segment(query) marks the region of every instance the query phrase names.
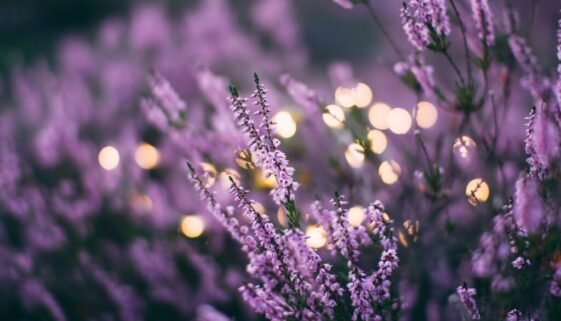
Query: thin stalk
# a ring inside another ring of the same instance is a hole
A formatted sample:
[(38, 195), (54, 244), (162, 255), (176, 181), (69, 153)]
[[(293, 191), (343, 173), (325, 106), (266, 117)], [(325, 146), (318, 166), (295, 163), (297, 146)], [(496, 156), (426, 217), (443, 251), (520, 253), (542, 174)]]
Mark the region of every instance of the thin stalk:
[(370, 15), (379, 29), (390, 45), (392, 49), (393, 49), (397, 56), (399, 56), (401, 60), (406, 60), (405, 56), (401, 51), (388, 32), (383, 25), (380, 19), (376, 13), (369, 0), (364, 0), (364, 2), (363, 2), (367, 8)]
[(465, 81), (459, 69), (455, 63), (452, 58), (449, 54), (447, 50), (441, 51), (450, 63), (458, 76), (462, 84), (465, 84)]
[(466, 70), (468, 77), (468, 81), (470, 82), (472, 81), (471, 60), (471, 59), (468, 47), (467, 39), (467, 35), (466, 31), (465, 26), (461, 17), (459, 10), (458, 10), (454, 0), (450, 0), (453, 10), (459, 22), (460, 29), (462, 34), (463, 43), (465, 56), (466, 56)]

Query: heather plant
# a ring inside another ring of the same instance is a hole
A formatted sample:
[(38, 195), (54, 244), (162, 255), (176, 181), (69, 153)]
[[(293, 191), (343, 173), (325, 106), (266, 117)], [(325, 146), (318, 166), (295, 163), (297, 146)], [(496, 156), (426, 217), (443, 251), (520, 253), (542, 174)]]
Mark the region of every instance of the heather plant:
[[(8, 96), (2, 103), (2, 129), (0, 221), (0, 317), (7, 320), (101, 320), (186, 319), (217, 320), (221, 309), (241, 317), (252, 317), (231, 290), (241, 282), (241, 263), (236, 260), (237, 249), (230, 246), (221, 229), (214, 226), (198, 203), (182, 196), (191, 192), (182, 179), (177, 166), (185, 156), (203, 158), (185, 147), (183, 138), (187, 137), (194, 147), (202, 145), (209, 136), (200, 135), (206, 125), (204, 121), (196, 132), (192, 127), (171, 141), (161, 139), (167, 127), (184, 128), (186, 121), (202, 120), (205, 116), (197, 106), (200, 102), (213, 101), (213, 87), (222, 81), (198, 65), (189, 66), (188, 72), (174, 72), (179, 51), (184, 62), (199, 57), (200, 62), (217, 66), (223, 57), (212, 57), (206, 53), (216, 50), (217, 43), (204, 43), (192, 29), (206, 28), (212, 33), (250, 44), (237, 52), (230, 50), (229, 63), (243, 61), (252, 49), (264, 56), (264, 49), (253, 43), (230, 16), (226, 1), (209, 1), (185, 13), (183, 21), (171, 20), (159, 6), (140, 6), (132, 12), (130, 20), (110, 19), (101, 26), (94, 42), (74, 36), (64, 39), (55, 53), (54, 65), (42, 60), (32, 65), (14, 67), (6, 84)], [(144, 78), (149, 66), (157, 67), (186, 88), (183, 92), (193, 93), (192, 86), (196, 84), (198, 101), (185, 105), (177, 96), (168, 96), (164, 78), (154, 73), (149, 85), (163, 100), (138, 102), (145, 89)], [(226, 127), (225, 132), (213, 137), (234, 145), (235, 141)], [(285, 44), (295, 51), (299, 45), (296, 39), (284, 38)], [(220, 25), (206, 22), (208, 16), (217, 16), (224, 22)], [(170, 108), (148, 111), (153, 104)], [(179, 153), (175, 148), (180, 141), (184, 149)]]
[[(362, 306), (357, 283), (366, 288), (373, 285), (357, 281), (358, 272), (353, 271), (353, 257), (370, 251), (354, 252), (353, 245), (368, 245), (352, 238), (341, 241), (341, 233), (331, 224), (342, 212), (338, 196), (334, 197), (335, 210), (332, 217), (310, 214), (324, 230), (335, 251), (347, 262), (348, 276), (339, 286), (345, 299), (334, 306), (345, 305), (355, 319), (397, 318), (418, 320), (435, 318), (441, 314), (450, 318), (498, 320), (556, 319), (558, 299), (559, 201), (553, 196), (558, 189), (556, 164), (559, 156), (559, 114), (555, 83), (558, 77), (544, 74), (527, 42), (519, 35), (518, 14), (512, 6), (496, 6), (506, 12), (502, 30), (487, 1), (471, 1), (467, 8), (450, 1), (451, 11), (444, 1), (410, 1), (403, 4), (401, 20), (406, 37), (417, 52), (395, 66), (396, 75), (418, 96), (432, 101), (457, 122), (434, 137), (419, 127), (413, 138), (418, 147), (416, 151), (422, 164), (409, 181), (406, 176), (401, 183), (406, 198), (397, 194), (387, 197), (391, 214), (403, 218), (400, 210), (410, 211), (413, 206), (424, 214), (415, 214), (416, 223), (404, 222), (404, 232), (401, 236), (402, 251), (399, 273), (401, 295), (388, 310), (377, 310), (375, 295), (366, 300), (371, 307)], [(264, 118), (257, 127), (236, 89), (231, 87), (233, 116), (249, 139), (249, 152), (255, 156), (256, 166), (279, 178), (271, 193), (275, 202), (285, 208), (289, 222), (285, 230), (277, 229), (271, 247), (258, 250), (282, 252), (279, 246), (289, 248), (289, 241), (278, 243), (301, 224), (301, 211), (295, 206), (293, 195), (295, 188), (291, 176), (294, 170), (278, 150), (278, 141), (271, 137), (270, 122), (264, 113), (269, 107), (261, 98), (255, 103), (263, 108), (254, 112)], [(288, 92), (302, 107), (306, 116), (320, 119), (322, 113), (334, 118), (341, 131), (352, 137), (361, 163), (364, 159), (376, 166), (382, 162), (376, 152), (370, 153), (377, 142), (368, 132), (368, 126), (356, 101), (349, 104), (349, 113), (341, 117), (340, 110), (324, 102), (313, 90), (288, 75), (280, 78)], [(240, 288), (245, 298), (255, 310), (272, 319), (285, 319), (295, 315), (313, 314), (285, 289), (284, 297), (267, 298), (253, 286)], [(521, 136), (499, 126), (501, 114), (513, 113), (511, 105), (520, 106), (519, 111), (529, 110), (525, 148), (512, 148), (511, 141), (520, 141)], [(461, 158), (473, 157), (474, 141), (468, 135), (474, 137), (482, 149), (478, 166), (470, 166), (491, 182), (476, 179), (458, 194), (457, 182), (466, 179)], [(272, 224), (250, 209), (251, 199), (233, 178), (231, 189), (251, 223), (250, 233), (259, 233), (260, 226)], [(452, 85), (436, 78), (435, 68), (426, 64), (424, 56), (427, 50), (443, 56), (457, 79)], [(482, 220), (493, 225), (492, 232), (474, 228), (461, 228), (462, 216), (481, 208), (489, 214)], [(189, 165), (191, 178), (218, 216), (222, 207), (203, 186), (195, 168)], [(368, 185), (368, 178), (354, 178), (352, 171), (350, 182), (337, 175), (334, 181), (361, 190), (377, 190), (376, 184)], [(289, 282), (276, 280), (266, 293), (274, 293), (291, 282), (300, 282), (300, 277), (295, 270), (294, 279)], [(462, 55), (451, 56), (453, 29), (457, 31)], [(266, 284), (266, 280), (256, 270), (249, 252), (248, 274)], [(368, 2), (336, 2), (346, 9), (363, 4), (372, 12), (373, 8)], [(490, 205), (485, 205), (489, 191), (489, 183), (498, 194)], [(276, 265), (289, 269), (293, 263), (276, 261)], [(469, 235), (469, 229), (483, 233), (477, 249), (478, 233)], [(225, 225), (236, 216), (230, 207)], [(391, 164), (394, 175), (408, 176)], [(519, 163), (525, 152), (528, 156), (527, 167)], [(528, 90), (533, 102), (520, 93), (521, 88)], [(340, 169), (337, 158), (332, 160), (332, 169)], [(525, 300), (526, 293), (534, 293), (536, 300)], [(324, 207), (315, 203), (315, 213), (322, 213)], [(442, 145), (454, 146), (451, 153), (442, 149)], [(418, 225), (434, 230), (421, 233)], [(269, 158), (271, 154), (278, 154), (277, 163)], [(465, 62), (465, 70), (461, 70), (459, 61)], [(279, 303), (269, 307), (264, 301)], [(393, 48), (400, 57), (401, 48)], [(455, 16), (452, 25), (448, 14)], [(356, 187), (363, 182), (367, 187)], [(346, 247), (344, 241), (354, 244)], [(393, 47), (396, 42), (388, 39)], [(261, 85), (256, 79), (258, 91)]]
[[(114, 19), (103, 25), (94, 44), (73, 37), (64, 43), (56, 55), (57, 67), (40, 63), (31, 68), (14, 68), (10, 85), (11, 98), (2, 114), (1, 141), (0, 292), (0, 316), (10, 319), (99, 320), (185, 319), (228, 320), (219, 310), (237, 319), (314, 320), (558, 320), (561, 294), (559, 172), (561, 72), (539, 54), (553, 56), (549, 40), (540, 42), (528, 37), (532, 19), (519, 2), (412, 0), (401, 3), (336, 0), (341, 15), (367, 13), (377, 27), (370, 33), (381, 36), (380, 59), (361, 63), (340, 61), (322, 65), (311, 60), (291, 7), (306, 5), (286, 0), (252, 1), (241, 26), (226, 0), (198, 1), (179, 21), (167, 19), (159, 7), (143, 6), (134, 11), (130, 23)], [(136, 161), (138, 150), (157, 155), (156, 166)], [(543, 0), (539, 3), (554, 13), (560, 8)], [(194, 191), (184, 177), (185, 160)], [(250, 82), (247, 73), (260, 70)], [(244, 92), (253, 83), (253, 93)], [(233, 80), (241, 86), (227, 86)]]

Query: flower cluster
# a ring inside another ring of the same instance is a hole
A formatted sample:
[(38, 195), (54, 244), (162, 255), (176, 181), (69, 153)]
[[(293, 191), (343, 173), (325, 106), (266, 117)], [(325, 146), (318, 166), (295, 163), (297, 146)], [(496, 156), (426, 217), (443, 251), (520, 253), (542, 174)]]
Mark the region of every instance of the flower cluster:
[(469, 313), (472, 320), (480, 320), (481, 318), (477, 304), (474, 298), (476, 295), (476, 290), (473, 288), (468, 288), (465, 284), (458, 287), (456, 291), (459, 298), (462, 303), (465, 307)]
[(488, 0), (471, 0), (471, 7), (473, 18), (475, 22), (478, 34), (479, 40), (487, 46), (492, 46), (495, 40), (494, 21), (492, 13), (489, 6)]
[[(254, 281), (239, 288), (243, 298), (256, 312), (263, 314), (270, 320), (296, 319), (300, 320), (339, 319), (350, 312), (353, 320), (369, 320), (380, 319), (389, 311), (384, 311), (384, 303), (391, 301), (391, 276), (398, 266), (397, 247), (390, 220), (384, 220), (381, 202), (375, 202), (365, 210), (366, 222), (372, 229), (371, 233), (365, 226), (350, 226), (348, 219), (348, 210), (342, 196), (337, 193), (332, 201), (333, 210), (327, 210), (316, 201), (312, 206), (312, 210), (321, 225), (330, 233), (328, 237), (338, 253), (347, 261), (348, 281), (341, 280), (334, 272), (331, 265), (324, 262), (317, 252), (308, 246), (303, 232), (298, 227), (301, 222), (294, 222), (288, 229), (278, 230), (268, 216), (258, 212), (249, 196), (249, 192), (239, 185), (234, 178), (230, 177), (230, 191), (249, 224), (242, 225), (218, 204), (213, 193), (208, 190), (194, 168), (189, 164), (189, 176), (204, 201), (208, 202), (208, 208), (241, 244), (249, 259), (247, 271)], [(268, 115), (270, 111), (265, 92), (257, 76), (255, 76), (256, 90), (254, 94), (259, 111), (253, 113), (262, 117), (261, 127), (256, 127), (243, 98), (239, 96), (237, 89), (231, 85), (231, 108), (238, 124), (249, 137), (249, 145), (252, 153), (256, 154), (257, 165), (273, 172), (278, 181), (282, 179), (286, 164), (283, 153), (278, 149)], [(368, 274), (360, 265), (360, 246), (371, 246), (373, 238), (381, 245), (381, 256), (376, 270)], [(288, 211), (297, 211), (293, 197), (281, 199)], [(269, 152), (276, 158), (282, 155), (282, 162), (267, 160)], [(273, 198), (278, 202), (278, 193), (272, 193)], [(346, 307), (347, 298), (351, 303), (351, 307)], [(284, 189), (296, 186), (293, 182)], [(290, 169), (290, 180), (294, 170)], [(266, 131), (261, 135), (260, 130)]]

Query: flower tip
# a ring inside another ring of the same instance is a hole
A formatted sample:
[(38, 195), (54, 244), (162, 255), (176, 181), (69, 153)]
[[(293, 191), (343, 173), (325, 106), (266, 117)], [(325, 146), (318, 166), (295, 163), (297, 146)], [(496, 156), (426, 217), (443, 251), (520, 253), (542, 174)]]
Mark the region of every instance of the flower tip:
[(239, 93), (235, 85), (231, 84), (229, 86), (229, 90), (232, 96), (237, 98), (238, 96), (239, 98)]
[(257, 73), (255, 71), (254, 73), (254, 81), (256, 85), (259, 85), (260, 83), (260, 79)]
[(186, 164), (189, 170), (193, 173), (195, 173), (195, 170), (191, 163), (188, 161), (186, 161)]

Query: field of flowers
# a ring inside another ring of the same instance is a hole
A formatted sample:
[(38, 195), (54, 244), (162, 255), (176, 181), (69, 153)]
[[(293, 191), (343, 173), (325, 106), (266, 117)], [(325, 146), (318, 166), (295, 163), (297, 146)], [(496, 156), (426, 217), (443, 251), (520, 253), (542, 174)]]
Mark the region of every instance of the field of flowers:
[(126, 14), (105, 18), (89, 33), (65, 34), (48, 50), (31, 59), (6, 59), (1, 53), (0, 108), (0, 321), (272, 320), (435, 321), (458, 320), (561, 321), (561, 3), (550, 0), (397, 0), (198, 0), (179, 4), (173, 1), (131, 3)]

